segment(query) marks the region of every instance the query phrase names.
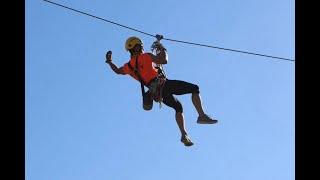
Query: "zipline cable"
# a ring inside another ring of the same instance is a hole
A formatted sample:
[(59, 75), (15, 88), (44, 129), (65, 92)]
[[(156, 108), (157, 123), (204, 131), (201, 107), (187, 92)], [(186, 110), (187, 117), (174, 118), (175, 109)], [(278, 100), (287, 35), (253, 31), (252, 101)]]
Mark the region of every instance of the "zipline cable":
[[(225, 48), (214, 46), (196, 43), (178, 40), (166, 38), (163, 38), (163, 40), (167, 40), (169, 41), (176, 42), (193, 45), (211, 48), (223, 50), (227, 51), (231, 51), (240, 53), (249, 54), (253, 55), (260, 56), (277, 59), (281, 60), (292, 61), (294, 62), (296, 60), (285, 58), (279, 57), (263, 54), (256, 53), (245, 51), (237, 50), (233, 49)], [(148, 33), (120, 24), (103, 18), (92, 15), (85, 12), (74, 9), (48, 0), (43, 0), (43, 1), (59, 6), (76, 12), (92, 17), (109, 23), (138, 32), (152, 37), (156, 37), (156, 35), (151, 35), (153, 34)]]

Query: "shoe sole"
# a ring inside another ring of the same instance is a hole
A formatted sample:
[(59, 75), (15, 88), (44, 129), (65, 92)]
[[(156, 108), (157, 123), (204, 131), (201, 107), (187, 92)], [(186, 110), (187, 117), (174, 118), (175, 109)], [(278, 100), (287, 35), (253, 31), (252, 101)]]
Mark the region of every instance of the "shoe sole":
[(185, 142), (181, 140), (182, 143), (186, 146), (192, 146), (194, 143), (190, 141), (187, 141)]
[(214, 124), (218, 122), (217, 120), (212, 120), (214, 121), (197, 121), (198, 124)]
[(195, 144), (191, 142), (187, 143), (182, 142), (184, 145), (189, 147), (190, 146), (194, 145)]
[(193, 143), (189, 144), (184, 144), (185, 146), (189, 147), (193, 145)]

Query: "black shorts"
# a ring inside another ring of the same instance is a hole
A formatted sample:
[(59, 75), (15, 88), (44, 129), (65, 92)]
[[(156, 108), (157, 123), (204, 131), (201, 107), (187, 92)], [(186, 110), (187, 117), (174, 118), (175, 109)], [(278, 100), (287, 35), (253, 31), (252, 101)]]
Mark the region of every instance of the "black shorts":
[(171, 80), (167, 79), (165, 83), (162, 91), (163, 103), (170, 107), (172, 107), (177, 112), (183, 113), (183, 110), (182, 106), (179, 100), (175, 97), (172, 95), (180, 95), (192, 93), (199, 93), (199, 88), (197, 85), (183, 81), (177, 80)]

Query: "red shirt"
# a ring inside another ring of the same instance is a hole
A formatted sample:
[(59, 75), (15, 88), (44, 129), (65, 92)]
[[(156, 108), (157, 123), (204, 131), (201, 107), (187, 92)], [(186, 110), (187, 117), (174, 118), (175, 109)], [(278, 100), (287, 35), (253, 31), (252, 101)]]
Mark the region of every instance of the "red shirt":
[[(138, 71), (143, 81), (147, 84), (158, 75), (158, 71), (157, 70), (153, 65), (152, 57), (149, 54), (145, 53), (144, 54), (140, 54), (138, 57)], [(127, 63), (123, 65), (123, 71), (125, 74), (129, 74), (130, 76), (139, 81), (139, 79), (135, 74), (130, 68), (128, 64)], [(136, 65), (136, 57), (132, 58), (128, 62), (134, 69)]]

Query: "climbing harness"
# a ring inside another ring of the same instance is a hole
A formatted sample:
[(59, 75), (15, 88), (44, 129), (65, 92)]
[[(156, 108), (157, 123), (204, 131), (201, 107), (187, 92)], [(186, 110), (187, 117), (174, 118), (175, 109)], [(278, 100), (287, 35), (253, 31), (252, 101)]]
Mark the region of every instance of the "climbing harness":
[(160, 76), (157, 77), (153, 80), (151, 82), (149, 86), (148, 87), (151, 94), (152, 99), (155, 101), (160, 103), (160, 108), (161, 106), (162, 100), (163, 100), (162, 96), (162, 92), (164, 84), (165, 84), (166, 78), (162, 77), (158, 77)]
[[(163, 99), (162, 94), (163, 87), (165, 83), (167, 78), (163, 67), (162, 64), (156, 64), (156, 68), (158, 71), (158, 76), (154, 79), (156, 80), (151, 81), (149, 88), (149, 89), (151, 92), (153, 99), (157, 102), (159, 102), (160, 109), (162, 107), (162, 103)], [(151, 52), (156, 56), (160, 54), (161, 52), (166, 51), (166, 50), (160, 42), (161, 39), (163, 39), (163, 36), (161, 35), (156, 35), (157, 40), (151, 45)]]

